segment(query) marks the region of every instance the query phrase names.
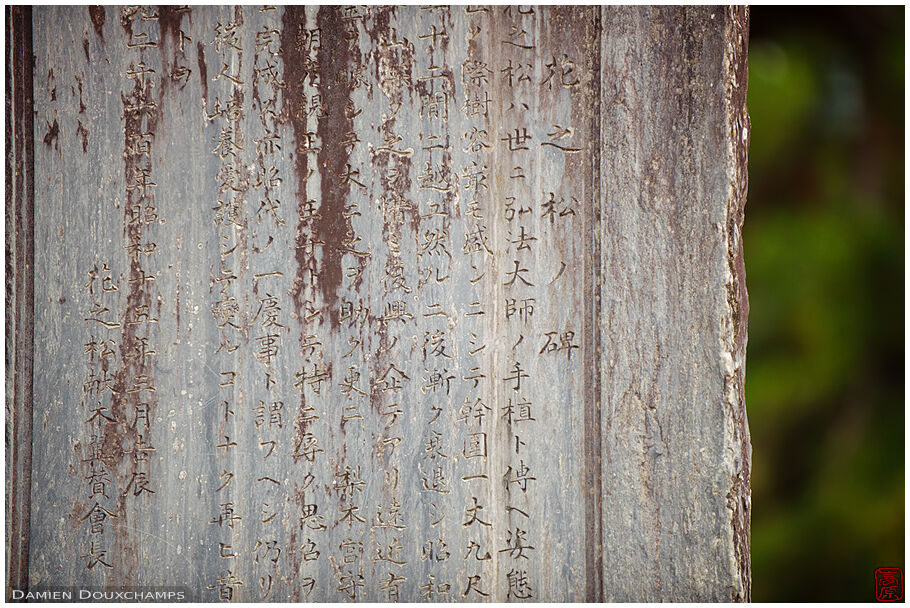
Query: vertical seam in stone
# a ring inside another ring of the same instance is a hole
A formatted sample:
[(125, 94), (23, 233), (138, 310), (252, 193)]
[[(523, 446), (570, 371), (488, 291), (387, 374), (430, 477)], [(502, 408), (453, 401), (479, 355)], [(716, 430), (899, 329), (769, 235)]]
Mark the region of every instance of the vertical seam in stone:
[(14, 270), (14, 277), (7, 276), (8, 292), (12, 283), (12, 292), (7, 299), (6, 356), (7, 374), (13, 375), (13, 395), (7, 396), (9, 420), (6, 440), (10, 466), (7, 539), (9, 555), (7, 597), (11, 597), (12, 589), (28, 589), (31, 484), (34, 318), (34, 174), (32, 12), (30, 7), (9, 7), (7, 11), (7, 79), (6, 138), (8, 149), (14, 153), (7, 156), (7, 227), (13, 229), (6, 234), (13, 244), (7, 243), (6, 256), (8, 270)]
[(585, 263), (588, 267), (584, 273), (586, 284), (585, 336), (590, 341), (585, 355), (586, 393), (588, 397), (584, 405), (584, 441), (585, 551), (586, 585), (585, 598), (587, 602), (603, 602), (602, 473), (601, 391), (601, 338), (600, 325), (601, 303), (600, 211), (601, 203), (601, 106), (602, 86), (601, 63), (601, 8), (594, 8), (593, 13), (593, 30), (590, 43), (592, 80), (590, 85), (592, 102), (591, 119), (591, 207), (587, 217), (589, 224), (585, 238), (589, 239), (590, 250), (585, 257)]

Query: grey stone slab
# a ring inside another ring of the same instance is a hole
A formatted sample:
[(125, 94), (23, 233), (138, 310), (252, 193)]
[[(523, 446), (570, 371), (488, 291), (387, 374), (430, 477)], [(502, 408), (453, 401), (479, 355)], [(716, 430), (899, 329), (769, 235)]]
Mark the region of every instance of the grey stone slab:
[(748, 598), (749, 442), (742, 392), (747, 305), (740, 245), (748, 122), (745, 111), (747, 11), (733, 8), (461, 7), (54, 7), (34, 8), (34, 346), (28, 575), (29, 587), (183, 588), (200, 601), (452, 601), (743, 600)]

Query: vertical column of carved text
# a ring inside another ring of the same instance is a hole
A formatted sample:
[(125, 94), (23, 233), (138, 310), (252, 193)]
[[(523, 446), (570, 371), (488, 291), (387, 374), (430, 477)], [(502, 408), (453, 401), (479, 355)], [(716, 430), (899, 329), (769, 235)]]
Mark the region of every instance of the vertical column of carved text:
[(335, 437), (331, 459), (333, 474), (332, 491), (339, 504), (332, 515), (333, 525), (329, 559), (334, 581), (335, 599), (361, 601), (367, 581), (364, 547), (368, 540), (369, 503), (375, 500), (375, 481), (370, 474), (369, 435), (372, 424), (369, 394), (370, 382), (365, 336), (370, 318), (369, 303), (362, 295), (362, 286), (371, 253), (360, 222), (369, 226), (363, 212), (370, 206), (366, 183), (367, 153), (359, 135), (368, 131), (372, 117), (364, 114), (363, 107), (366, 84), (360, 43), (367, 9), (346, 7), (319, 7), (316, 20), (321, 42), (317, 55), (318, 82), (317, 87), (323, 109), (315, 131), (319, 138), (320, 204), (315, 227), (323, 252), (319, 275), (319, 289), (322, 293), (324, 321), (331, 331), (325, 336), (331, 360), (331, 403), (335, 404), (328, 423)]
[(241, 309), (238, 289), (234, 284), (242, 274), (237, 254), (241, 244), (238, 235), (246, 226), (243, 196), (248, 186), (240, 156), (244, 145), (241, 126), (244, 115), (241, 69), (243, 52), (240, 37), (242, 13), (238, 6), (230, 17), (221, 16), (213, 29), (211, 43), (215, 51), (217, 72), (210, 80), (216, 92), (213, 104), (206, 106), (206, 119), (212, 123), (207, 132), (213, 133), (213, 152), (221, 162), (217, 173), (218, 197), (213, 208), (219, 257), (216, 265), (212, 266), (210, 283), (215, 299), (212, 310), (219, 333), (219, 343), (213, 354), (213, 363), (220, 375), (218, 406), (214, 415), (218, 416), (219, 424), (212, 451), (218, 463), (219, 477), (211, 483), (211, 489), (218, 498), (219, 509), (208, 523), (218, 526), (221, 536), (218, 549), (220, 558), (224, 560), (216, 578), (207, 588), (214, 591), (220, 601), (232, 601), (245, 583), (238, 574), (243, 565), (238, 563), (244, 547), (235, 546), (240, 523), (245, 517), (235, 496), (242, 495), (234, 484), (237, 441), (237, 413), (242, 410), (240, 342), (248, 341), (247, 311)]
[(491, 598), (491, 582), (494, 570), (492, 547), (496, 526), (491, 503), (495, 479), (490, 441), (493, 435), (492, 380), (492, 352), (495, 347), (495, 332), (492, 327), (493, 311), (489, 306), (493, 289), (495, 264), (489, 224), (492, 206), (491, 151), (494, 133), (490, 40), (492, 8), (459, 7), (452, 38), (467, 45), (455, 72), (455, 95), (453, 110), (460, 121), (458, 182), (461, 198), (457, 210), (461, 220), (458, 234), (460, 249), (457, 279), (461, 294), (458, 345), (459, 357), (462, 362), (462, 386), (454, 407), (457, 456), (460, 466), (457, 472), (462, 488), (459, 497), (454, 544), (461, 566), (456, 598), (473, 601)]
[[(522, 422), (517, 427), (534, 435), (531, 467), (536, 471), (548, 466), (548, 476), (560, 481), (554, 484), (550, 479), (534, 481), (533, 517), (551, 522), (534, 534), (533, 543), (539, 560), (535, 571), (544, 572), (559, 569), (572, 572), (576, 581), (582, 578), (583, 553), (565, 542), (564, 538), (582, 538), (584, 493), (582, 489), (584, 454), (581, 444), (584, 400), (580, 347), (584, 307), (584, 265), (585, 245), (582, 201), (591, 195), (585, 188), (591, 160), (586, 156), (592, 102), (584, 96), (583, 68), (588, 39), (583, 7), (552, 7), (539, 17), (538, 60), (535, 98), (539, 100), (537, 127), (534, 134), (540, 168), (531, 199), (534, 230), (539, 244), (537, 262), (540, 280), (538, 302), (541, 314), (536, 316), (532, 344), (533, 374), (549, 398), (533, 410), (534, 421)], [(536, 598), (543, 601), (549, 597), (576, 598), (581, 591), (557, 583), (540, 581)], [(549, 455), (562, 448), (567, 458), (552, 463)], [(523, 579), (520, 568), (509, 582), (511, 589)], [(566, 513), (564, 517), (551, 517), (556, 512)]]
[[(317, 232), (317, 224), (321, 217), (313, 189), (319, 183), (311, 178), (319, 150), (315, 122), (325, 113), (318, 89), (318, 55), (321, 45), (321, 33), (305, 7), (284, 7), (280, 26), (281, 102), (279, 116), (282, 123), (290, 123), (294, 138), (285, 149), (293, 168), (286, 176), (295, 178), (291, 206), (284, 205), (290, 218), (296, 215), (296, 230), (287, 234), (287, 248), (294, 251), (296, 274), (288, 283), (287, 295), (292, 299), (291, 318), (297, 321), (298, 352), (296, 358), (291, 356), (295, 394), (299, 400), (294, 418), (289, 487), (298, 510), (288, 521), (289, 535), (287, 553), (290, 570), (288, 580), (293, 601), (310, 598), (318, 583), (329, 578), (326, 561), (319, 559), (326, 546), (327, 517), (325, 513), (330, 478), (325, 447), (329, 432), (328, 421), (330, 366), (325, 347), (329, 333), (319, 331), (329, 323), (329, 316), (317, 303), (318, 252), (325, 243)], [(321, 585), (318, 597), (325, 599), (327, 589)], [(282, 259), (282, 249), (275, 262)]]
[[(148, 265), (157, 248), (153, 231), (159, 220), (156, 198), (156, 179), (152, 156), (161, 109), (155, 101), (159, 78), (152, 66), (159, 41), (158, 14), (153, 8), (128, 7), (120, 11), (120, 23), (125, 33), (125, 50), (128, 60), (125, 89), (121, 94), (123, 108), (125, 179), (126, 186), (124, 212), (125, 250), (129, 266), (120, 348), (123, 363), (116, 377), (111, 411), (112, 417), (105, 426), (105, 440), (116, 444), (120, 451), (116, 468), (118, 480), (125, 480), (119, 488), (116, 525), (125, 532), (117, 537), (120, 542), (117, 551), (124, 563), (123, 579), (139, 582), (138, 547), (125, 531), (140, 524), (138, 507), (154, 493), (151, 471), (151, 455), (156, 450), (150, 439), (158, 401), (154, 371), (157, 352), (153, 335), (157, 334), (158, 316), (162, 299), (155, 285), (156, 275)], [(131, 510), (127, 504), (130, 494), (136, 502)], [(137, 521), (129, 522), (128, 509), (133, 513)]]
[(252, 289), (250, 328), (255, 346), (256, 371), (251, 379), (254, 395), (252, 444), (248, 441), (254, 495), (260, 506), (252, 553), (253, 576), (258, 585), (258, 600), (288, 599), (282, 567), (290, 554), (285, 532), (290, 529), (293, 540), (299, 518), (289, 507), (291, 486), (300, 477), (292, 463), (299, 459), (294, 440), (290, 436), (290, 427), (312, 421), (312, 413), (302, 410), (289, 420), (285, 400), (291, 387), (288, 371), (290, 365), (285, 338), (290, 331), (286, 313), (289, 281), (284, 272), (286, 266), (283, 254), (292, 247), (285, 219), (286, 207), (282, 205), (282, 177), (277, 165), (282, 148), (279, 130), (280, 93), (285, 84), (281, 73), (279, 15), (276, 7), (262, 7), (249, 17), (250, 27), (244, 28), (243, 47), (253, 45), (251, 110), (256, 119), (250, 120), (249, 135), (254, 145), (250, 151), (255, 155), (252, 171), (250, 204), (255, 202), (255, 215), (247, 218)]
[(496, 135), (496, 154), (506, 175), (497, 203), (501, 221), (497, 242), (499, 256), (503, 263), (497, 279), (502, 296), (497, 303), (500, 322), (504, 323), (505, 349), (498, 371), (497, 430), (495, 441), (499, 467), (495, 473), (501, 500), (497, 501), (497, 514), (505, 524), (496, 539), (497, 569), (496, 596), (506, 600), (536, 599), (535, 589), (538, 585), (532, 574), (541, 570), (534, 538), (535, 528), (544, 522), (534, 517), (537, 459), (544, 456), (535, 449), (534, 405), (539, 399), (538, 389), (546, 384), (534, 373), (536, 322), (535, 313), (543, 283), (540, 252), (532, 201), (534, 187), (541, 170), (535, 142), (539, 125), (539, 102), (536, 84), (538, 70), (539, 8), (507, 7), (497, 10), (497, 35), (494, 42), (502, 52), (494, 71), (501, 97), (501, 118)]
[(105, 520), (116, 516), (117, 488), (112, 479), (110, 467), (116, 460), (113, 456), (110, 443), (104, 447), (105, 425), (118, 423), (111, 415), (111, 403), (115, 393), (112, 360), (116, 355), (117, 333), (123, 327), (117, 303), (120, 279), (114, 280), (112, 271), (107, 261), (96, 262), (86, 273), (88, 281), (83, 285), (91, 303), (84, 319), (90, 335), (83, 352), (88, 374), (83, 383), (80, 415), (84, 416), (85, 437), (80, 470), (85, 472), (84, 480), (90, 508), (79, 517), (88, 529), (88, 549), (82, 557), (86, 571), (97, 567), (114, 569), (113, 559), (107, 556), (108, 543), (105, 539)]
[(416, 410), (411, 416), (417, 423), (420, 435), (415, 474), (419, 486), (417, 519), (424, 538), (419, 537), (421, 568), (415, 563), (415, 585), (419, 585), (420, 599), (437, 601), (451, 598), (449, 592), (454, 583), (448, 570), (450, 531), (453, 524), (452, 507), (456, 495), (450, 481), (454, 474), (454, 439), (451, 432), (452, 404), (458, 391), (452, 382), (457, 377), (459, 365), (452, 343), (457, 316), (449, 231), (457, 197), (457, 182), (453, 168), (450, 114), (454, 107), (450, 45), (451, 20), (446, 7), (411, 8), (406, 11), (414, 53), (411, 78), (418, 108), (409, 108), (413, 120), (418, 168), (415, 209), (411, 210), (417, 275), (415, 316), (417, 331), (410, 337), (417, 364), (413, 370), (419, 380), (414, 404)]
[(308, 599), (319, 586), (316, 598), (327, 599), (329, 570), (326, 561), (319, 558), (327, 546), (327, 494), (331, 477), (325, 448), (330, 432), (330, 402), (331, 362), (324, 343), (329, 339), (330, 316), (317, 301), (319, 261), (316, 253), (326, 244), (317, 231), (317, 223), (322, 219), (314, 191), (319, 182), (309, 179), (315, 173), (309, 166), (316, 166), (320, 149), (316, 133), (317, 121), (326, 113), (317, 86), (319, 77), (318, 58), (321, 46), (321, 32), (314, 19), (308, 19), (307, 9), (286, 7), (282, 16), (281, 33), (281, 62), (283, 66), (282, 120), (290, 122), (294, 133), (293, 146), (288, 156), (293, 160), (296, 185), (293, 209), (297, 219), (293, 244), (298, 269), (287, 295), (293, 299), (294, 311), (291, 316), (297, 320), (300, 367), (295, 371), (293, 385), (300, 397), (295, 417), (292, 459), (293, 497), (298, 509), (295, 521), (291, 520), (288, 552), (291, 569), (292, 600)]
[(400, 601), (402, 584), (408, 579), (405, 571), (414, 544), (408, 544), (406, 530), (413, 526), (411, 502), (414, 496), (402, 496), (402, 485), (413, 478), (403, 466), (409, 461), (409, 445), (402, 439), (411, 436), (411, 421), (405, 410), (412, 402), (415, 372), (408, 349), (414, 346), (407, 336), (408, 328), (414, 326), (414, 317), (408, 310), (404, 294), (410, 289), (406, 281), (401, 247), (407, 220), (417, 212), (409, 200), (411, 179), (410, 171), (414, 150), (409, 144), (406, 119), (411, 105), (407, 93), (412, 81), (413, 44), (406, 38), (395, 19), (397, 11), (391, 8), (373, 8), (367, 28), (372, 45), (368, 50), (367, 64), (376, 66), (375, 81), (368, 69), (362, 74), (369, 82), (371, 113), (380, 117), (374, 142), (368, 142), (372, 169), (368, 178), (372, 193), (369, 214), (374, 217), (381, 215), (381, 229), (371, 231), (372, 244), (385, 262), (374, 261), (369, 275), (374, 311), (370, 316), (372, 335), (363, 337), (371, 342), (371, 411), (375, 416), (372, 433), (373, 478), (378, 487), (378, 500), (371, 514), (371, 561), (377, 585), (366, 596), (375, 601)]

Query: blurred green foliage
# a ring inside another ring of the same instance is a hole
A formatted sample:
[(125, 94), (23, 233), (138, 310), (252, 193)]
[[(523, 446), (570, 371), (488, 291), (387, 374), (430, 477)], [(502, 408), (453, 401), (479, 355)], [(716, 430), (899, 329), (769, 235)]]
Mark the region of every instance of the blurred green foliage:
[(874, 569), (904, 564), (904, 7), (755, 7), (751, 11), (749, 106), (752, 121), (749, 195), (743, 232), (750, 306), (746, 394), (754, 451), (752, 533), (753, 601), (874, 601)]

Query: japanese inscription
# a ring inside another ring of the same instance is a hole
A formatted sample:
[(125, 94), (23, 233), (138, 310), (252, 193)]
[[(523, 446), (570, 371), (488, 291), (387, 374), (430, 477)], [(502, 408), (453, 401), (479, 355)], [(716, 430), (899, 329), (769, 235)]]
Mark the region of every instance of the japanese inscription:
[[(601, 258), (591, 245), (600, 235), (602, 153), (600, 101), (604, 84), (601, 9), (590, 7), (484, 6), (43, 7), (35, 12), (36, 239), (61, 259), (57, 268), (46, 258), (37, 270), (49, 279), (36, 320), (55, 347), (35, 346), (44, 375), (36, 385), (36, 471), (41, 480), (33, 526), (55, 531), (32, 539), (34, 585), (60, 582), (99, 586), (185, 585), (199, 601), (578, 601), (602, 598), (604, 531), (599, 513), (601, 466), (601, 356)], [(656, 451), (663, 440), (656, 421), (646, 426)], [(67, 475), (49, 475), (62, 457)], [(77, 210), (62, 222), (59, 209)]]

